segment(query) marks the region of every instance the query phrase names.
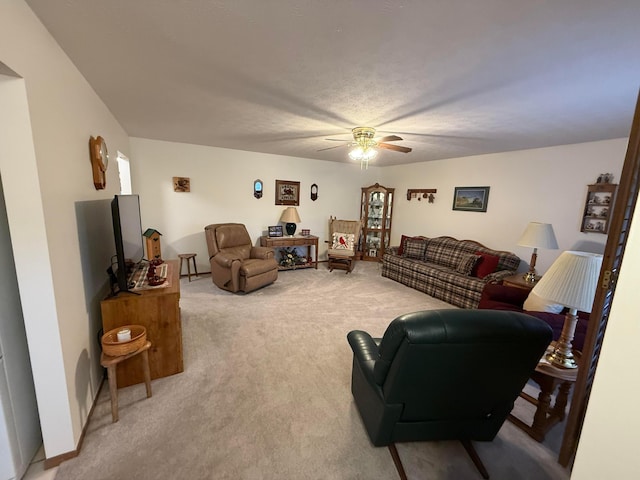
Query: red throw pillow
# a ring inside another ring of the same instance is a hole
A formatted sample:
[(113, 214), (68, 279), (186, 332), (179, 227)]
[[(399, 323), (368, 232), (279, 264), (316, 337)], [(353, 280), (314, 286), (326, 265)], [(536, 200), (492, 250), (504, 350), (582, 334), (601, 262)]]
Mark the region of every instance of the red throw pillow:
[(401, 239), (400, 244), (398, 248), (398, 255), (402, 255), (404, 250), (405, 244), (407, 239), (412, 237), (404, 236), (406, 235), (401, 235)]
[(481, 257), (477, 264), (475, 268), (475, 276), (481, 279), (494, 272), (499, 262), (499, 257), (497, 256), (484, 253), (480, 252), (476, 252), (476, 255), (480, 255)]

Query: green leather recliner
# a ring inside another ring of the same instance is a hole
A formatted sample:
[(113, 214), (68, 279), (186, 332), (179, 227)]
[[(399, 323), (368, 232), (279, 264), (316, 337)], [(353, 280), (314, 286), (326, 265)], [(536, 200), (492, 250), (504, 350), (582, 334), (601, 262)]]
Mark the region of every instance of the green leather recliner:
[(514, 403), (552, 338), (551, 328), (543, 321), (519, 312), (484, 310), (449, 309), (409, 313), (393, 320), (381, 339), (374, 339), (364, 331), (351, 331), (347, 337), (353, 352), (352, 394), (369, 437), (374, 446), (388, 446), (401, 479), (406, 477), (394, 443), (435, 440), (460, 440), (485, 479), (488, 475), (470, 440), (487, 441), (493, 440), (513, 407)]

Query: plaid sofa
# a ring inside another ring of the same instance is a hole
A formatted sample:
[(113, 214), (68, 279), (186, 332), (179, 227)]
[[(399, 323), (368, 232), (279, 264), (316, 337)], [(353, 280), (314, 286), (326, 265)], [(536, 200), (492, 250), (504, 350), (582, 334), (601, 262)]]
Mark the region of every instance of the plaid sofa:
[[(434, 297), (463, 308), (477, 308), (484, 286), (488, 283), (496, 283), (506, 277), (515, 274), (521, 259), (513, 253), (493, 250), (471, 240), (458, 240), (451, 237), (444, 236), (433, 238), (419, 237), (403, 238), (402, 253), (399, 255), (399, 246), (387, 248), (382, 261), (382, 275)], [(498, 264), (494, 271), (481, 278), (474, 275), (473, 265), (478, 259), (478, 254), (488, 254), (498, 257)]]

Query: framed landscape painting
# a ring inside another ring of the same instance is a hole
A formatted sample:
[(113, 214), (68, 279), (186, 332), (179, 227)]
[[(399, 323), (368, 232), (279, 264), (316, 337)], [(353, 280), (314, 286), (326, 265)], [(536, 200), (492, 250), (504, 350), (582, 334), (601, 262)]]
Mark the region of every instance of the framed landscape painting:
[(453, 210), (481, 212), (486, 212), (490, 187), (485, 186), (483, 187), (455, 187), (454, 191)]

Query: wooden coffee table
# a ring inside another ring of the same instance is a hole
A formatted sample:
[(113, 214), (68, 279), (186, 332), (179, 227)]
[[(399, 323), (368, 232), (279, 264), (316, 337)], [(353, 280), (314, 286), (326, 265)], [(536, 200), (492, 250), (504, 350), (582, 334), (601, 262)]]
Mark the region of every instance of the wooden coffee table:
[[(511, 414), (508, 417), (510, 421), (523, 430), (538, 442), (542, 442), (550, 429), (565, 418), (565, 412), (570, 391), (577, 378), (578, 368), (572, 369), (564, 369), (552, 366), (543, 358), (530, 377), (541, 389), (537, 399), (524, 392), (520, 392), (520, 397), (537, 406), (533, 420), (533, 424), (529, 425), (520, 419)], [(555, 402), (552, 406), (551, 399), (557, 387), (558, 391)], [(577, 361), (579, 361), (579, 352), (573, 351)], [(556, 343), (552, 342), (550, 348)]]

